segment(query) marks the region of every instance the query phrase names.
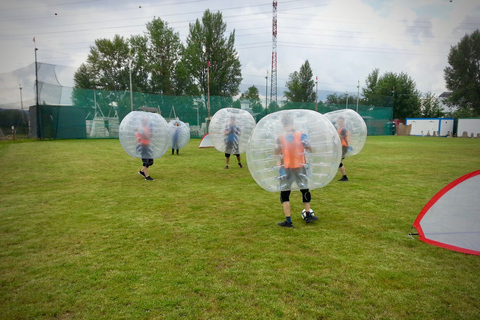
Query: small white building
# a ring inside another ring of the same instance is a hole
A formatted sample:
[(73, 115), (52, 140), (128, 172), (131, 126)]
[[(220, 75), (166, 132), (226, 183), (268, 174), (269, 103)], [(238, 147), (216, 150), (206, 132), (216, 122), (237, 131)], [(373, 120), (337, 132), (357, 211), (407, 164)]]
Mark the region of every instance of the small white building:
[(250, 101), (246, 99), (242, 99), (241, 101), (240, 99), (241, 109), (244, 110), (248, 110), (246, 111), (250, 110)]
[(411, 125), (410, 135), (419, 136), (439, 136), (444, 137), (449, 134), (453, 134), (454, 124), (454, 118), (406, 118), (406, 125)]
[(467, 137), (477, 137), (480, 133), (480, 119), (475, 119), (459, 118), (458, 121), (457, 132), (457, 136), (460, 137), (464, 136), (464, 132), (466, 132)]

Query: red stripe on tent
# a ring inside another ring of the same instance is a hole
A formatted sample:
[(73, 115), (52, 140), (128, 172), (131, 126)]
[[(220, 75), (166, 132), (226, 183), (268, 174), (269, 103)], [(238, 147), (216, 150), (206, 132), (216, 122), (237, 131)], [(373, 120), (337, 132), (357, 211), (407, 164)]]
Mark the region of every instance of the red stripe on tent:
[(477, 170), (463, 176), (455, 180), (447, 185), (443, 188), (433, 197), (430, 200), (423, 208), (417, 217), (413, 225), (418, 232), (419, 236), (419, 240), (434, 245), (444, 248), (465, 253), (480, 255), (480, 252), (463, 248), (461, 248), (447, 244), (438, 242), (433, 240), (427, 239), (421, 227), (420, 222), (433, 205), (444, 195), (449, 191), (464, 181), (476, 176), (480, 174), (480, 170)]
[(206, 133), (202, 138), (200, 143), (199, 148), (212, 148), (214, 147), (213, 144), (204, 146), (202, 146), (203, 143), (205, 138), (210, 135), (208, 134), (210, 133)]
[(447, 244), (432, 240), (428, 239), (419, 239), (426, 243), (437, 246), (442, 248), (447, 249), (454, 251), (460, 252), (468, 254), (476, 255), (480, 255), (480, 252), (478, 251), (468, 249), (455, 246)]
[(413, 225), (415, 228), (420, 227), (419, 223), (424, 216), (428, 211), (443, 195), (456, 186), (462, 182), (470, 178), (480, 174), (480, 170), (479, 170), (472, 172), (461, 177), (457, 179), (450, 183), (439, 191), (424, 207), (421, 211), (414, 223)]

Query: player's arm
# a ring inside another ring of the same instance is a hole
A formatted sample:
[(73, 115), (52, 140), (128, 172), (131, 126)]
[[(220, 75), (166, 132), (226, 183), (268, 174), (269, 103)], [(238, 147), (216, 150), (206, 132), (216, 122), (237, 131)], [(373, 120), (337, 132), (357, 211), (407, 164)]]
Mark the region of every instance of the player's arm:
[(276, 154), (274, 155), (281, 155), (282, 153), (282, 147), (279, 139), (276, 140), (276, 145), (274, 153)]
[(282, 146), (279, 139), (277, 139), (276, 141), (276, 145), (275, 152), (274, 150), (275, 155), (280, 155), (280, 162), (279, 164), (280, 166), (283, 165), (283, 153)]
[(301, 139), (304, 150), (309, 151), (307, 152), (312, 152), (312, 149), (307, 136), (306, 134), (302, 134)]

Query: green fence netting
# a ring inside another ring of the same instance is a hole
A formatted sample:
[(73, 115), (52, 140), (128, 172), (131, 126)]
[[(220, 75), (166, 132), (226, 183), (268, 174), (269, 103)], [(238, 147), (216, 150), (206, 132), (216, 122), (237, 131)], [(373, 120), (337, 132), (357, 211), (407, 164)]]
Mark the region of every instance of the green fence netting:
[[(270, 113), (280, 110), (289, 109), (309, 109), (324, 113), (345, 108), (345, 105), (326, 105), (322, 103), (288, 103), (270, 104), (268, 108), (255, 106), (255, 112), (249, 108), (249, 101), (228, 97), (210, 96), (171, 96), (141, 93), (133, 93), (122, 91), (107, 91), (80, 89), (73, 89), (71, 95), (72, 105), (67, 106), (49, 105), (45, 104), (31, 107), (29, 112), (30, 126), (29, 132), (32, 137), (53, 139), (86, 138), (118, 138), (118, 130), (120, 122), (130, 111), (139, 110), (159, 113), (167, 120), (179, 119), (189, 125), (192, 138), (200, 138), (208, 131), (207, 127), (208, 119), (214, 115), (216, 111), (226, 107), (245, 108), (251, 112), (257, 122)], [(391, 129), (393, 110), (389, 107), (350, 105), (349, 108), (358, 112), (364, 119), (367, 125), (369, 135), (390, 135), (394, 133)]]

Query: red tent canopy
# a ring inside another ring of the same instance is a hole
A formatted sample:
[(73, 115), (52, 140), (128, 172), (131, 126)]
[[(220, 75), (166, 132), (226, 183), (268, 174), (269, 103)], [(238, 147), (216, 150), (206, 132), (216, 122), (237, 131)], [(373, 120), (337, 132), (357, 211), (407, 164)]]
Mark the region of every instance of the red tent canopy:
[(461, 177), (450, 183), (437, 193), (425, 206), (420, 212), (413, 225), (417, 230), (421, 241), (444, 248), (469, 254), (480, 255), (480, 170), (477, 170)]

